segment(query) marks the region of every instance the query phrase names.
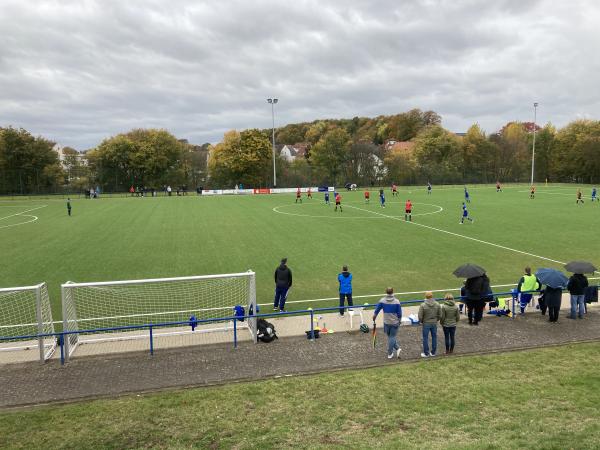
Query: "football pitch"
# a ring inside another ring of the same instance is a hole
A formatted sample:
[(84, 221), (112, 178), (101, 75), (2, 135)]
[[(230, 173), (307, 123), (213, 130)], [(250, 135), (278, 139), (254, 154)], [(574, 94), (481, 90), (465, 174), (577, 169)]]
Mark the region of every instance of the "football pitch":
[[(375, 301), (387, 286), (393, 286), (403, 299), (420, 298), (423, 290), (447, 290), (461, 286), (451, 272), (460, 264), (471, 261), (486, 268), (494, 286), (517, 283), (525, 266), (562, 268), (562, 264), (577, 258), (597, 263), (600, 247), (596, 231), (600, 222), (600, 204), (588, 201), (591, 187), (583, 186), (585, 205), (575, 205), (576, 185), (555, 185), (538, 188), (535, 200), (530, 200), (527, 185), (508, 185), (498, 194), (493, 185), (470, 186), (471, 201), (467, 208), (476, 222), (459, 225), (464, 194), (462, 186), (435, 187), (429, 196), (423, 187), (400, 188), (397, 198), (386, 188), (386, 208), (380, 207), (376, 189), (371, 190), (371, 201), (366, 205), (362, 190), (351, 192), (341, 191), (343, 212), (334, 212), (334, 205), (325, 205), (322, 193), (315, 193), (312, 201), (304, 195), (302, 204), (295, 202), (295, 194), (232, 196), (119, 197), (95, 199), (72, 199), (73, 215), (69, 218), (64, 198), (0, 199), (0, 287), (31, 285), (44, 281), (48, 282), (55, 320), (60, 318), (60, 284), (67, 281), (82, 282), (170, 277), (241, 272), (251, 269), (257, 273), (257, 301), (262, 304), (273, 302), (273, 271), (284, 256), (293, 272), (293, 286), (288, 299), (288, 309), (337, 305), (337, 275), (346, 263), (354, 277), (354, 296), (362, 303)], [(414, 205), (412, 223), (404, 221), (404, 203), (409, 197)], [(509, 289), (498, 287), (495, 292)]]

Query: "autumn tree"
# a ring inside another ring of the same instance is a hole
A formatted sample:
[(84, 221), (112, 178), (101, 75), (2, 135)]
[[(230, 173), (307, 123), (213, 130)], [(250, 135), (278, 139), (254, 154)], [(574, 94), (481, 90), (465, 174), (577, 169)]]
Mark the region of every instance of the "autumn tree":
[(335, 185), (338, 180), (338, 176), (342, 174), (348, 155), (348, 150), (350, 146), (350, 137), (346, 131), (340, 128), (336, 128), (325, 133), (313, 147), (311, 151), (311, 162), (316, 166), (322, 169), (328, 177), (331, 183)]
[(232, 187), (237, 184), (241, 183), (245, 186), (266, 186), (272, 183), (269, 169), (272, 162), (271, 143), (266, 135), (257, 129), (253, 129), (240, 132), (234, 130), (226, 133), (222, 142), (213, 147), (210, 154), (209, 165), (210, 182), (218, 186), (227, 186)]

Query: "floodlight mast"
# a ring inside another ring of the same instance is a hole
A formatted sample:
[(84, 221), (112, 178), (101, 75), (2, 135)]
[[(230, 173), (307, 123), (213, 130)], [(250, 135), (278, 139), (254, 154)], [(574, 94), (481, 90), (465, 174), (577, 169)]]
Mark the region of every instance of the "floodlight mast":
[(272, 109), (272, 143), (273, 165), (273, 187), (276, 188), (276, 161), (275, 138), (274, 115), (274, 105), (279, 102), (277, 98), (268, 98), (267, 101), (271, 105)]
[(534, 110), (533, 137), (532, 158), (531, 179), (531, 186), (535, 185), (534, 184), (534, 178), (535, 156), (535, 151), (537, 124), (536, 126), (537, 118), (537, 112), (538, 102), (534, 102), (533, 107), (534, 105)]

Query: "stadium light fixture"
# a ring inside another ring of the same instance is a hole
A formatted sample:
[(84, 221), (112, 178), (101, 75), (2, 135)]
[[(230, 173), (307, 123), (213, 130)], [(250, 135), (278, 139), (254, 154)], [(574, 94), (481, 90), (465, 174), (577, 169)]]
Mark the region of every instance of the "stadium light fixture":
[(272, 142), (273, 164), (273, 186), (275, 189), (276, 185), (276, 160), (275, 143), (275, 139), (274, 116), (274, 105), (278, 103), (278, 99), (276, 98), (268, 98), (267, 101), (272, 107)]
[(533, 129), (534, 127), (533, 133), (533, 137), (532, 158), (531, 179), (531, 186), (535, 185), (534, 184), (534, 177), (535, 155), (536, 133), (537, 124), (536, 126), (537, 116), (537, 112), (538, 102), (534, 102), (533, 104), (534, 108), (534, 118)]

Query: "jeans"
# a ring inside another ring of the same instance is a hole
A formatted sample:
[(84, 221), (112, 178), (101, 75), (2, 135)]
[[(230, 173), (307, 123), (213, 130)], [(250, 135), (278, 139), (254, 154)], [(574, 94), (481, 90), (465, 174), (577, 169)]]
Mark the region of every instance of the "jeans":
[[(423, 349), (423, 353), (427, 355), (432, 355), (436, 354), (437, 346), (437, 324), (423, 324), (422, 329)], [(429, 343), (428, 341), (429, 333), (431, 333), (431, 353), (429, 350)]]
[(453, 350), (455, 346), (455, 336), (456, 326), (448, 327), (443, 326), (443, 328), (445, 340), (445, 345), (446, 351), (453, 351)]
[(396, 337), (399, 326), (397, 325), (392, 325), (384, 324), (384, 332), (388, 338), (388, 355), (393, 354), (394, 350), (398, 350), (400, 347), (397, 341)]
[(276, 287), (275, 292), (274, 304), (274, 308), (279, 308), (282, 312), (284, 309), (284, 307), (286, 299), (287, 299), (288, 287)]
[(571, 298), (571, 305), (570, 314), (571, 318), (577, 318), (577, 309), (579, 309), (579, 317), (583, 317), (584, 311), (585, 313), (585, 308), (584, 295), (571, 295), (570, 300)]
[(344, 315), (344, 308), (343, 310), (344, 304), (344, 300), (347, 299), (348, 306), (353, 306), (352, 293), (346, 293), (348, 294), (340, 293), (339, 296), (339, 304), (340, 308), (339, 311), (340, 315)]

